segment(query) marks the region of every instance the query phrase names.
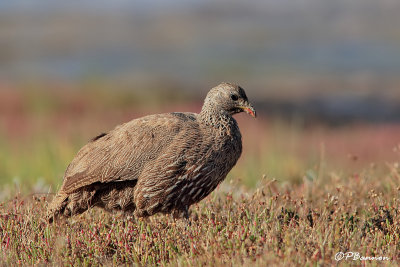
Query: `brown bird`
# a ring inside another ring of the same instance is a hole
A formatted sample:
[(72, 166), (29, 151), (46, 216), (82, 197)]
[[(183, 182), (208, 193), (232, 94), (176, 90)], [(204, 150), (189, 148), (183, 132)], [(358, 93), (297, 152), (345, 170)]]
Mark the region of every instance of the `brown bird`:
[(188, 209), (191, 205), (200, 201), (212, 192), (225, 178), (240, 157), (242, 150), (241, 134), (236, 121), (231, 115), (244, 111), (256, 118), (256, 112), (248, 100), (244, 90), (239, 86), (228, 83), (223, 83), (211, 89), (207, 95), (200, 113), (172, 113), (152, 115), (136, 119), (121, 125), (109, 132), (98, 135), (82, 148), (67, 168), (61, 188), (48, 207), (48, 218), (50, 222), (59, 217), (69, 217), (83, 212), (92, 207), (101, 207), (108, 211), (117, 210), (132, 212), (138, 217), (146, 217), (159, 212), (170, 213), (188, 218)]

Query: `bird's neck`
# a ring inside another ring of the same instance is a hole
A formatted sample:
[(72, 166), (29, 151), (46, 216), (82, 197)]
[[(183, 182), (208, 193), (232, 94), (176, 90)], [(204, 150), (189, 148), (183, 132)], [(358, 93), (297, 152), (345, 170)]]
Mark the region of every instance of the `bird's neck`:
[(232, 115), (225, 111), (216, 109), (211, 107), (203, 107), (199, 115), (199, 118), (200, 122), (206, 125), (214, 128), (220, 131), (225, 134), (230, 134), (230, 133), (233, 129), (233, 128), (237, 126), (236, 120), (232, 117)]

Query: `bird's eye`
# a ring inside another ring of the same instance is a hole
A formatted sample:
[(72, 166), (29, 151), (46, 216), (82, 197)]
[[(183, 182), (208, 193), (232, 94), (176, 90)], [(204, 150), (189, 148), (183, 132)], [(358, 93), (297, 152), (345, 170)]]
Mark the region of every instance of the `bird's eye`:
[(238, 100), (238, 96), (234, 94), (233, 94), (230, 96), (233, 101), (237, 101)]

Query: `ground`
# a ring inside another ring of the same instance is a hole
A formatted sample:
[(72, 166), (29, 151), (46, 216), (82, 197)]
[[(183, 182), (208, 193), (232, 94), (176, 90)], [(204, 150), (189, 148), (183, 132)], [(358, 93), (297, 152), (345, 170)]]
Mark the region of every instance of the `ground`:
[[(361, 256), (382, 257), (385, 261), (372, 260), (366, 262), (372, 265), (394, 265), (400, 256), (400, 217), (398, 210), (400, 202), (398, 198), (400, 174), (397, 166), (388, 165), (388, 173), (379, 176), (372, 167), (361, 174), (343, 177), (332, 174), (330, 184), (322, 180), (305, 178), (303, 182), (296, 185), (279, 183), (266, 177), (262, 178), (255, 193), (235, 193), (240, 185), (228, 183), (199, 204), (192, 206), (189, 225), (183, 220), (175, 221), (171, 216), (159, 215), (143, 220), (116, 214), (110, 214), (96, 208), (80, 216), (53, 224), (44, 221), (47, 201), (52, 197), (39, 195), (19, 196), (1, 205), (0, 230), (1, 253), (0, 260), (3, 264), (11, 265), (15, 263), (27, 264), (86, 265), (114, 265), (125, 264), (175, 266), (215, 266), (248, 265), (260, 266), (283, 265), (336, 265), (335, 255), (340, 252), (346, 253), (350, 252), (357, 253)], [(363, 262), (343, 258), (344, 265), (359, 265)]]

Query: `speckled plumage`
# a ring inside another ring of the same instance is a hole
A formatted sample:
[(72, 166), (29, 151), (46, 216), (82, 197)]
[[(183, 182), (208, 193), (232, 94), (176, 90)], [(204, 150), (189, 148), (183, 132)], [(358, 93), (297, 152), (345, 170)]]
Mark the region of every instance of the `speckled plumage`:
[(200, 201), (213, 191), (224, 179), (240, 157), (242, 150), (241, 135), (236, 121), (231, 115), (244, 111), (255, 117), (255, 110), (249, 103), (243, 89), (237, 85), (223, 83), (210, 90), (205, 100), (202, 110), (199, 114), (191, 113), (173, 113), (152, 115), (136, 119), (121, 125), (106, 134), (101, 134), (93, 139), (79, 151), (66, 170), (62, 187), (49, 206), (48, 221), (64, 216), (69, 217), (83, 212), (89, 208), (97, 206), (109, 210), (121, 210), (127, 212), (133, 212), (135, 216), (144, 217), (160, 212), (167, 213), (176, 212), (187, 217), (189, 206)]

